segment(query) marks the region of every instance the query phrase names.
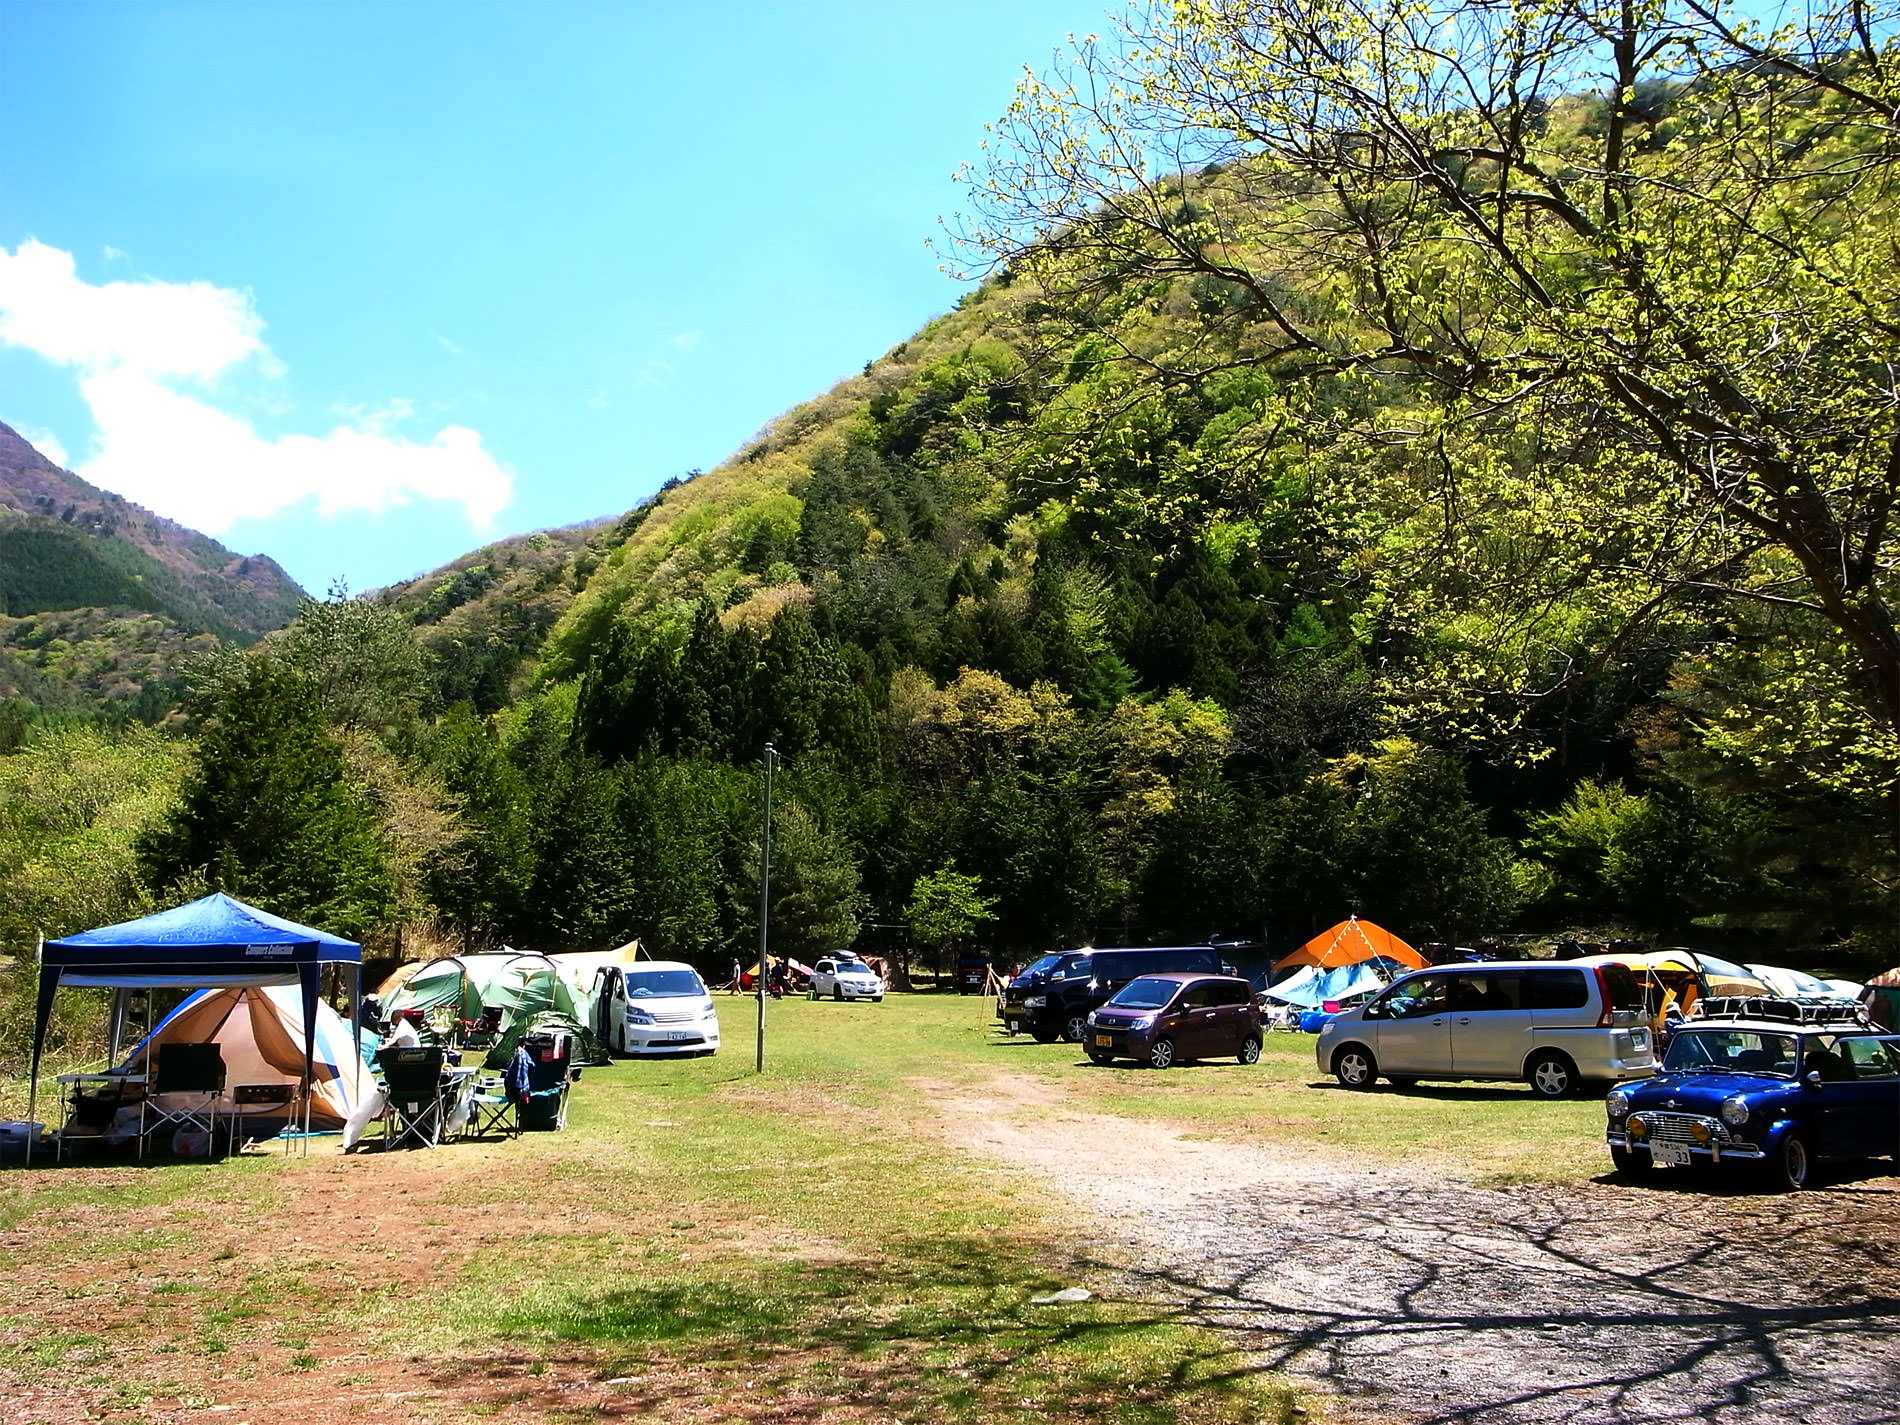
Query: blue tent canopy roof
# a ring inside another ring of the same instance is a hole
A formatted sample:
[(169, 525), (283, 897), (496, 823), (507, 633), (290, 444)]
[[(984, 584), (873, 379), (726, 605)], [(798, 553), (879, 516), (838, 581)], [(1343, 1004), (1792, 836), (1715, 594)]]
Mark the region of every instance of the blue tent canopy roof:
[(61, 983), (127, 987), (294, 984), (300, 987), (305, 1027), (305, 1083), (309, 1081), (321, 969), (326, 962), (361, 966), (361, 945), (271, 914), (217, 892), (199, 900), (131, 921), (75, 934), (42, 946), (30, 1074), (29, 1105), (35, 1103), (42, 1050), (55, 996)]
[[(299, 960), (359, 962), (361, 953), (359, 944), (266, 912), (218, 892), (194, 902), (123, 923), (74, 934), (45, 944), (46, 963), (75, 965), (182, 959), (198, 962), (212, 958), (232, 958), (229, 952), (239, 952), (236, 958), (248, 958), (243, 952), (291, 946), (305, 951), (288, 957)], [(110, 952), (145, 951), (135, 957)], [(206, 956), (205, 951), (227, 951), (224, 956)], [(279, 958), (260, 954), (257, 959)]]

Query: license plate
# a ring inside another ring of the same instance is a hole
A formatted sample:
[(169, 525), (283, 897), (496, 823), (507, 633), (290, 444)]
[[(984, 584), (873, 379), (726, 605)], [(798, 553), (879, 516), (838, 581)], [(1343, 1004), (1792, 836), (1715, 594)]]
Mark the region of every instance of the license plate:
[(1113, 1040), (1112, 1036), (1105, 1034), (1098, 1034), (1095, 1038), (1095, 1042), (1098, 1047), (1109, 1047), (1113, 1045)]
[(1651, 1146), (1652, 1163), (1659, 1166), (1689, 1166), (1691, 1162), (1691, 1152), (1686, 1146), (1670, 1143), (1657, 1143)]

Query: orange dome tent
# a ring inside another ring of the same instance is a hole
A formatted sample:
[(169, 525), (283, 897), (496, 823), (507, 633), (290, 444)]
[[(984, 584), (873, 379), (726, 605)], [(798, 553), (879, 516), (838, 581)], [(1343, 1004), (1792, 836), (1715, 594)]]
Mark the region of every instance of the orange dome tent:
[(1376, 958), (1383, 958), (1414, 969), (1426, 968), (1428, 962), (1413, 948), (1390, 932), (1369, 921), (1361, 921), (1355, 916), (1326, 930), (1274, 964), (1273, 974), (1303, 966), (1311, 966), (1323, 970), (1356, 964)]

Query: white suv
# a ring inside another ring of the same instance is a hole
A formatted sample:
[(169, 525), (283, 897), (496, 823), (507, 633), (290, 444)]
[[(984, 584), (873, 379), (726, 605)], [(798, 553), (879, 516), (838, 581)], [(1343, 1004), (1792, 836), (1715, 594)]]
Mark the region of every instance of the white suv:
[(1642, 991), (1627, 967), (1610, 963), (1582, 966), (1545, 962), (1490, 962), (1431, 968), (1402, 976), (1369, 1003), (1333, 1016), (1321, 1028), (1316, 1053), (1318, 1068), (1349, 1088), (1369, 1088), (1381, 1076), (1402, 1087), (1424, 1079), (1525, 1079), (1539, 1097), (1555, 1099), (1577, 1092), (1584, 1084), (1646, 1078), (1657, 1072)]
[(863, 962), (847, 956), (827, 956), (816, 961), (810, 981), (809, 997), (814, 1000), (828, 996), (836, 1000), (859, 999), (881, 1001), (886, 990), (883, 981)]

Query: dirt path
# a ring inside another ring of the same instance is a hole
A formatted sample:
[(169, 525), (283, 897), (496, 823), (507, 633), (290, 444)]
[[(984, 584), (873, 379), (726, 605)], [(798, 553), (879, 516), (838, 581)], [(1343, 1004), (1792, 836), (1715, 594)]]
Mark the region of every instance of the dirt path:
[[(1046, 1176), (1099, 1222), (1104, 1249), (1087, 1285), (1174, 1304), (1191, 1316), (1238, 1331), (1260, 1361), (1357, 1399), (1369, 1412), (1423, 1422), (1604, 1425), (1681, 1421), (1863, 1425), (1900, 1421), (1900, 1179), (1868, 1171), (1794, 1197), (1621, 1184), (1606, 1178), (1566, 1187), (1479, 1188), (1457, 1178), (1452, 1157), (1402, 1163), (1186, 1138), (1158, 1125), (1064, 1109), (1035, 1079), (1006, 1078), (975, 1094), (938, 1094), (952, 1143)], [(1134, 1254), (1132, 1271), (1110, 1265)]]

